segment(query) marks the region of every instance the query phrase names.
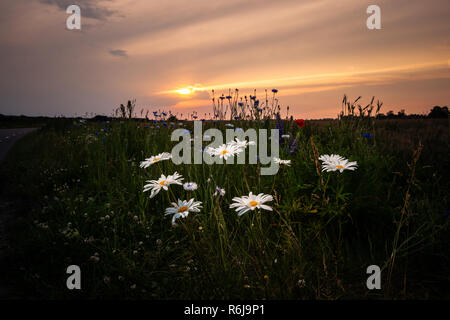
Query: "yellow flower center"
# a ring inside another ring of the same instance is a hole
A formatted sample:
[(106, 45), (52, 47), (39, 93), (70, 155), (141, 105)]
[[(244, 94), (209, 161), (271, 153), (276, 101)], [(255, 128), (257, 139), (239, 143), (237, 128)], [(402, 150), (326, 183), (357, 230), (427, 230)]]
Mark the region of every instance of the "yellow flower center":
[(224, 155), (228, 153), (228, 151), (226, 150), (224, 150), (220, 152), (222, 153), (220, 154)]
[(258, 204), (258, 202), (256, 201), (250, 201), (249, 204), (253, 207), (257, 206)]
[(336, 165), (337, 168), (345, 168), (341, 165)]
[(153, 162), (159, 161), (161, 159), (157, 158), (155, 158), (154, 157)]
[(183, 206), (179, 208), (178, 211), (179, 213), (184, 212), (189, 209), (188, 208), (187, 206)]
[(165, 185), (166, 184), (166, 180), (162, 180), (162, 181), (158, 183), (161, 185)]

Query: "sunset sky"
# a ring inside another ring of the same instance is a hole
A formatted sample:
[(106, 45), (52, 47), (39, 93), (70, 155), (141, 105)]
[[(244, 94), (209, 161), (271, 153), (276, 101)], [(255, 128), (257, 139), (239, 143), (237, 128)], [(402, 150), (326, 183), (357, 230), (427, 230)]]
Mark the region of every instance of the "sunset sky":
[[(363, 102), (369, 102), (372, 96), (384, 102), (382, 111), (406, 109), (406, 113), (427, 113), (433, 105), (450, 105), (450, 0), (341, 0), (246, 0), (169, 0), (1, 0), (0, 5), (0, 114), (59, 115), (73, 116), (88, 113), (111, 115), (113, 110), (129, 99), (136, 98), (138, 110), (167, 110), (185, 114), (195, 109), (201, 115), (212, 112), (211, 89), (215, 89), (217, 95), (239, 87), (241, 95), (250, 94), (255, 89), (261, 98), (265, 89), (278, 88), (281, 108), (289, 106), (294, 116), (307, 119), (337, 116), (344, 93), (353, 99), (361, 95)], [(81, 30), (67, 30), (66, 25), (66, 7), (74, 3), (81, 7)], [(380, 6), (382, 30), (369, 30), (366, 26), (366, 8), (373, 4)], [(197, 88), (192, 94), (181, 94), (174, 91), (188, 88)]]

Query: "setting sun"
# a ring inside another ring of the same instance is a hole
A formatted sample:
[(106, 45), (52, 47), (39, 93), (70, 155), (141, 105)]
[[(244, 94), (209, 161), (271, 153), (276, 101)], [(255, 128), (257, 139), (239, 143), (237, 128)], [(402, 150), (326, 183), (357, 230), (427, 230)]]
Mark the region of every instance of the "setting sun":
[(176, 90), (177, 93), (185, 95), (189, 94), (193, 92), (194, 91), (188, 88), (184, 88), (182, 89)]

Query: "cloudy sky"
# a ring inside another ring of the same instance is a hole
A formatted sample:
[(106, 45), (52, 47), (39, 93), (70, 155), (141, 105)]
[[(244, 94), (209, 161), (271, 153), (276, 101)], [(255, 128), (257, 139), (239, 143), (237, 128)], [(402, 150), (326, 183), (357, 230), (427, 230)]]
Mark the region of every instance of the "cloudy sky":
[[(450, 105), (450, 2), (446, 0), (370, 0), (246, 0), (102, 0), (2, 0), (0, 4), (0, 113), (34, 115), (83, 115), (87, 112), (110, 115), (119, 104), (135, 97), (138, 109), (153, 110), (162, 109), (185, 114), (196, 109), (200, 114), (212, 112), (211, 90), (215, 89), (216, 95), (227, 94), (229, 89), (239, 88), (242, 95), (252, 93), (254, 88), (261, 98), (265, 89), (277, 88), (281, 107), (289, 106), (296, 117), (307, 118), (335, 117), (339, 110), (343, 94), (355, 99), (361, 94), (363, 102), (369, 102), (372, 96), (384, 102), (383, 111), (406, 109), (407, 113), (426, 113), (433, 105)], [(75, 3), (81, 7), (81, 30), (67, 30), (66, 25), (66, 7)], [(370, 30), (366, 27), (367, 7), (373, 3), (381, 8), (381, 30)], [(179, 94), (176, 89), (196, 88), (189, 94)]]

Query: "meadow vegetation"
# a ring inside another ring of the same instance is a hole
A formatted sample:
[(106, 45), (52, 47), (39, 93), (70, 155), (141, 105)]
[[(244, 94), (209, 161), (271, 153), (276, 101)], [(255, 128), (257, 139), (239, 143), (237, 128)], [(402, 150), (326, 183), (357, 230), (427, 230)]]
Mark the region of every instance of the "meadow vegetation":
[[(10, 153), (1, 170), (2, 194), (16, 201), (20, 215), (11, 226), (12, 246), (4, 276), (22, 280), (18, 284), (28, 296), (39, 298), (252, 299), (350, 299), (448, 298), (449, 274), (449, 119), (379, 120), (364, 112), (350, 118), (344, 111), (338, 120), (308, 121), (301, 127), (292, 119), (276, 117), (277, 101), (272, 114), (255, 113), (248, 116), (238, 112), (240, 100), (236, 100), (236, 109), (222, 119), (203, 121), (203, 127), (225, 130), (228, 123), (237, 128), (280, 128), (280, 159), (292, 160), (290, 166), (282, 166), (275, 176), (260, 176), (260, 165), (175, 165), (170, 160), (158, 162), (146, 168), (140, 166), (141, 161), (151, 156), (170, 151), (176, 143), (169, 140), (175, 127), (193, 131), (193, 121), (137, 120), (125, 115), (110, 121), (85, 121), (57, 119), (21, 140)], [(199, 185), (196, 190), (185, 190), (179, 185), (172, 185), (151, 199), (148, 192), (143, 192), (146, 181), (175, 173)], [(230, 206), (233, 198), (248, 194), (270, 194), (274, 199), (267, 203), (274, 211), (256, 209), (239, 216)], [(165, 211), (176, 199), (189, 200), (202, 201), (202, 209), (172, 223)], [(330, 172), (322, 171), (319, 157), (325, 154), (337, 154), (357, 163), (357, 170)], [(66, 285), (66, 268), (74, 263), (82, 269), (82, 290), (67, 290)], [(382, 290), (367, 290), (366, 267), (376, 264), (382, 268)], [(249, 99), (248, 110), (254, 110), (254, 99)], [(257, 108), (266, 109), (259, 102)], [(225, 194), (216, 191), (218, 186)]]

